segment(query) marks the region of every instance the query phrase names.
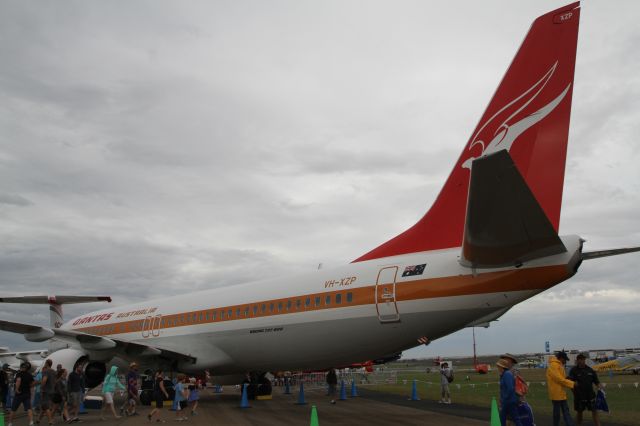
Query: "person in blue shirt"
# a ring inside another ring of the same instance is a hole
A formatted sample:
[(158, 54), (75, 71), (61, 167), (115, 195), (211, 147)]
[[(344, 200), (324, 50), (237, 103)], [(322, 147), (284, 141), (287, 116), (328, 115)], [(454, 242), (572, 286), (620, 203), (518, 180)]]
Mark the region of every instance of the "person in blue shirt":
[(509, 367), (510, 367), (509, 363), (503, 359), (500, 359), (496, 364), (500, 374), (500, 420), (502, 426), (506, 426), (507, 417), (514, 422), (516, 426), (522, 426), (517, 411), (517, 409), (519, 398), (515, 391), (515, 379)]
[(187, 404), (188, 390), (186, 383), (187, 379), (185, 375), (180, 374), (177, 378), (177, 382), (175, 386), (176, 417), (176, 421), (181, 421), (189, 419), (181, 413), (182, 411), (187, 408)]

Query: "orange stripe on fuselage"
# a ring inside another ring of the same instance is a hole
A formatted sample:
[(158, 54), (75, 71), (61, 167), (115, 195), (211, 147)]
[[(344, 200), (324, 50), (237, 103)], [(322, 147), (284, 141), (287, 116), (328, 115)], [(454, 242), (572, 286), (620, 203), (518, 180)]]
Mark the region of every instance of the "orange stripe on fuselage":
[[(552, 266), (495, 272), (416, 280), (396, 283), (396, 302), (447, 297), (527, 290), (544, 290), (570, 277), (565, 265)], [(271, 316), (363, 305), (375, 305), (375, 285), (310, 294), (287, 298), (273, 299), (245, 304), (227, 306), (165, 315), (161, 315), (161, 324), (157, 329), (163, 329)], [(73, 328), (73, 330), (98, 335), (110, 335), (137, 332), (142, 332), (145, 319), (138, 319), (93, 326)], [(341, 296), (341, 304), (336, 304), (336, 295)], [(330, 297), (331, 303), (326, 304), (326, 297)], [(346, 297), (351, 293), (351, 301)], [(321, 300), (316, 304), (316, 297)], [(311, 302), (306, 305), (307, 298)], [(257, 307), (256, 314), (253, 307)], [(266, 309), (262, 310), (263, 304)]]
[(567, 279), (570, 275), (564, 265), (522, 269), (516, 269), (498, 272), (482, 273), (475, 276), (471, 275), (463, 275), (408, 282), (396, 285), (396, 300), (401, 301), (480, 294), (526, 290), (543, 290)]

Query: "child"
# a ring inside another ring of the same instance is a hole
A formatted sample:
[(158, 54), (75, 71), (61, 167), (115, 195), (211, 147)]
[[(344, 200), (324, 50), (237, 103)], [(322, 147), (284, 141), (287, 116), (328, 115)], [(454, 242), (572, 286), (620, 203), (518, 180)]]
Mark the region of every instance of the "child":
[(196, 409), (197, 409), (199, 398), (199, 390), (201, 386), (201, 382), (192, 377), (190, 380), (189, 388), (189, 394), (188, 401), (191, 406), (191, 415), (193, 416), (197, 415)]
[(174, 389), (175, 390), (176, 412), (176, 421), (181, 421), (189, 419), (181, 414), (183, 410), (187, 408), (188, 390), (186, 384), (187, 380), (185, 375), (179, 375), (177, 382)]

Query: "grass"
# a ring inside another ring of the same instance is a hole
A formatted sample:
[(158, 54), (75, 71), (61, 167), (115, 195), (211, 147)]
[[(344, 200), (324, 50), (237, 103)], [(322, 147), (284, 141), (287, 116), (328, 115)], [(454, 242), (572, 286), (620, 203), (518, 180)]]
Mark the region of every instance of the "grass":
[[(601, 382), (606, 384), (605, 390), (611, 414), (601, 413), (601, 419), (604, 424), (610, 422), (628, 425), (640, 425), (640, 376), (634, 375), (621, 374), (610, 376), (607, 372), (599, 375)], [(457, 367), (454, 382), (449, 385), (454, 402), (476, 406), (486, 407), (489, 412), (492, 397), (499, 398), (498, 374), (496, 369), (485, 375), (478, 374), (474, 371), (463, 371), (465, 367)], [(394, 385), (372, 385), (369, 389), (410, 396), (414, 379), (418, 380), (417, 385), (418, 393), (422, 399), (440, 400), (440, 375), (436, 367), (432, 373), (426, 373), (426, 366), (409, 365), (402, 369), (395, 364), (392, 368), (398, 371), (398, 382)], [(526, 400), (534, 410), (534, 414), (542, 414), (551, 415), (552, 405), (548, 398), (545, 373), (545, 369), (521, 369), (521, 375), (530, 385)], [(569, 406), (573, 412), (573, 396), (570, 390), (567, 394)], [(590, 419), (590, 413), (585, 419)]]

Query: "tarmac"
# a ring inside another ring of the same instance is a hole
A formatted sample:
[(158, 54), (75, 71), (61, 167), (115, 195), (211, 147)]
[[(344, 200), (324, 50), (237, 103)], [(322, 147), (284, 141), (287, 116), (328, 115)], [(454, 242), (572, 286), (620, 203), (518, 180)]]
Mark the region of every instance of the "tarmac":
[[(444, 406), (432, 401), (410, 401), (397, 395), (382, 394), (358, 388), (359, 396), (331, 404), (325, 389), (305, 389), (305, 405), (297, 405), (299, 397), (298, 389), (291, 389), (291, 394), (285, 395), (282, 388), (274, 387), (272, 400), (249, 400), (250, 408), (240, 408), (241, 399), (239, 390), (234, 387), (225, 387), (224, 392), (218, 395), (208, 389), (202, 392), (196, 416), (191, 416), (189, 410), (184, 411), (189, 420), (176, 421), (176, 413), (166, 408), (162, 410), (162, 419), (168, 423), (193, 426), (224, 425), (259, 425), (263, 426), (278, 425), (310, 425), (312, 406), (316, 407), (319, 424), (384, 426), (393, 425), (485, 425), (489, 422), (490, 412), (489, 406), (486, 410), (480, 409), (471, 414), (481, 418), (466, 418), (469, 413), (464, 410), (459, 411), (454, 404)], [(99, 425), (134, 426), (151, 425), (146, 416), (152, 408), (146, 406), (138, 407), (139, 416), (114, 419), (110, 412), (105, 412), (105, 420), (100, 420), (100, 410), (89, 410), (80, 417), (82, 425)], [(14, 419), (14, 426), (27, 426), (27, 420), (23, 413)], [(121, 398), (116, 398), (116, 408), (122, 403)], [(64, 424), (59, 417), (55, 424)]]

